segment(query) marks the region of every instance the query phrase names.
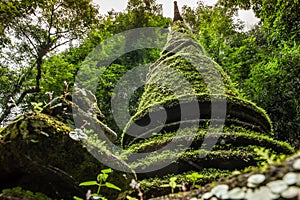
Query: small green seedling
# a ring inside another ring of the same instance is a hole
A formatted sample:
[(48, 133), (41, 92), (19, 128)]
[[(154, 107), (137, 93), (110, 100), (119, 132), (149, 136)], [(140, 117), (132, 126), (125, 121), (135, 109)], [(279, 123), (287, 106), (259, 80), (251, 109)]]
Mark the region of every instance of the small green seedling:
[(31, 102), (32, 107), (33, 105), (33, 110), (36, 112), (40, 112), (43, 110), (43, 106), (42, 108), (43, 104), (42, 102), (35, 103), (37, 102)]
[[(102, 186), (105, 187), (121, 191), (121, 189), (112, 183), (108, 182), (107, 181), (108, 178), (110, 173), (113, 171), (112, 169), (108, 168), (109, 169), (105, 169), (101, 170), (101, 173), (97, 176), (97, 180), (95, 181), (88, 181), (80, 183), (79, 186), (98, 186), (97, 193), (90, 195), (94, 198), (92, 199), (98, 199), (107, 200), (105, 197), (100, 194), (100, 191)], [(82, 198), (76, 197), (74, 196), (73, 198), (76, 200), (83, 200)]]
[(194, 172), (191, 174), (186, 175), (186, 178), (191, 180), (192, 182), (191, 190), (192, 189), (195, 187), (200, 188), (200, 186), (196, 186), (196, 181), (201, 178), (203, 178), (203, 175), (198, 173), (199, 172)]
[(164, 184), (159, 187), (171, 187), (171, 193), (174, 193), (174, 189), (177, 187), (181, 187), (181, 185), (179, 185), (176, 183), (177, 177), (172, 177), (169, 179), (169, 183), (168, 184)]

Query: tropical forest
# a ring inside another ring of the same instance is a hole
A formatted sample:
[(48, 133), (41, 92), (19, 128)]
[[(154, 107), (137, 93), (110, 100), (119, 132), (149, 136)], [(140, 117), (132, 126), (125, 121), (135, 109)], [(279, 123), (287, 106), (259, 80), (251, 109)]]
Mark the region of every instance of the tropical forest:
[[(0, 0), (0, 200), (161, 200), (179, 199), (184, 200), (254, 199), (259, 200), (288, 199), (300, 200), (300, 0), (219, 0), (212, 5), (200, 0), (194, 6), (188, 1), (128, 0), (125, 8), (121, 11), (114, 10), (114, 5), (126, 0), (110, 1), (112, 9), (103, 12), (104, 1), (88, 0)], [(238, 17), (241, 10), (251, 12), (258, 21), (250, 26)], [(172, 13), (172, 17), (166, 16), (166, 10)]]

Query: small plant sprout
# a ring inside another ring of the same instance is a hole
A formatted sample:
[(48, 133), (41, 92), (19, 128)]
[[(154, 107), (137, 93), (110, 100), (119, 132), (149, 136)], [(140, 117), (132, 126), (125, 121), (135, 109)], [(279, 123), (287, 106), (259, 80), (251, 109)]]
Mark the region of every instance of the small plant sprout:
[[(100, 194), (101, 190), (101, 187), (105, 187), (120, 191), (121, 191), (121, 189), (112, 183), (108, 182), (107, 180), (109, 176), (109, 175), (113, 170), (110, 168), (106, 169), (102, 169), (100, 174), (98, 174), (97, 179), (96, 181), (88, 181), (80, 183), (79, 186), (98, 186), (97, 193), (92, 194), (91, 190), (88, 190), (87, 194), (86, 192), (86, 200), (89, 200), (94, 199), (94, 200), (98, 199), (107, 200), (104, 196)], [(72, 197), (76, 200), (83, 200), (83, 199), (76, 197)]]
[(186, 175), (186, 178), (191, 180), (192, 182), (191, 190), (192, 189), (195, 187), (199, 188), (201, 186), (196, 186), (196, 181), (201, 178), (203, 178), (203, 175), (198, 173), (199, 172), (194, 172), (191, 174)]
[(50, 113), (49, 113), (51, 117), (52, 113), (52, 108), (53, 94), (55, 92), (51, 91), (53, 92), (47, 92), (44, 94), (49, 95), (49, 101), (50, 103), (49, 102)]
[(182, 187), (181, 185), (183, 193), (186, 193), (187, 189), (186, 185), (183, 181), (182, 183)]
[(177, 177), (172, 177), (169, 179), (169, 183), (168, 184), (164, 184), (159, 187), (171, 187), (171, 193), (174, 193), (174, 189), (177, 187), (182, 187), (182, 185), (179, 185), (176, 183)]
[(66, 97), (67, 93), (68, 95), (69, 87), (70, 83), (69, 83), (66, 81), (64, 81), (64, 83), (66, 87), (65, 91), (64, 92), (64, 97)]
[(80, 129), (84, 129), (86, 127), (84, 126), (89, 126), (90, 124), (87, 120), (83, 120), (84, 123), (83, 124), (80, 128)]
[(33, 105), (33, 110), (36, 112), (41, 112), (43, 109), (42, 105), (43, 107), (43, 102), (35, 103), (37, 102), (31, 102), (32, 107)]
[(9, 102), (13, 104), (12, 105), (15, 107), (18, 107), (15, 101), (12, 97), (10, 97)]
[(135, 181), (137, 180), (132, 179), (130, 185), (131, 188), (137, 190), (138, 191), (138, 195), (140, 198), (140, 200), (143, 200), (143, 193), (141, 191), (140, 184)]

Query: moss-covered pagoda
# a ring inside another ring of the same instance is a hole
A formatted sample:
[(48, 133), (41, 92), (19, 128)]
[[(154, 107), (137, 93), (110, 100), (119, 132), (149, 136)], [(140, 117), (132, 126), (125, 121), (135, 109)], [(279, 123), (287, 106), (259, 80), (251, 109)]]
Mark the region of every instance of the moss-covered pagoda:
[[(265, 111), (241, 96), (235, 89), (229, 78), (218, 64), (211, 59), (204, 50), (194, 39), (193, 33), (187, 28), (179, 14), (177, 6), (175, 1), (173, 26), (161, 56), (150, 68), (147, 78), (144, 92), (137, 111), (128, 123), (122, 135), (122, 143), (129, 153), (147, 153), (131, 163), (133, 169), (139, 172), (138, 177), (143, 180), (143, 185), (148, 197), (155, 196), (166, 192), (165, 188), (159, 186), (169, 183), (169, 177), (173, 176), (177, 177), (178, 183), (184, 182), (191, 185), (191, 180), (185, 180), (186, 175), (196, 171), (205, 176), (198, 180), (200, 185), (231, 173), (235, 170), (240, 170), (250, 166), (255, 166), (261, 157), (254, 151), (261, 147), (269, 150), (275, 154), (290, 154), (294, 151), (288, 144), (274, 139), (271, 122)], [(172, 147), (163, 149), (169, 145)]]

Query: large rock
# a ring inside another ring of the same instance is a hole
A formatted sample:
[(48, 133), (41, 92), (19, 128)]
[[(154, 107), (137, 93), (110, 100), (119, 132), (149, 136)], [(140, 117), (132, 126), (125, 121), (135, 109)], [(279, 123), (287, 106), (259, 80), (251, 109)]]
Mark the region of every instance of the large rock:
[[(99, 162), (95, 157), (90, 154), (81, 141), (76, 141), (70, 138), (69, 133), (73, 130), (61, 122), (56, 120), (52, 117), (41, 113), (31, 112), (17, 118), (1, 131), (0, 158), (0, 189), (9, 188), (17, 186), (36, 192), (41, 192), (53, 198), (62, 199), (72, 199), (73, 195), (84, 197), (88, 188), (78, 186), (80, 182), (91, 180), (95, 180), (100, 171), (108, 167)], [(128, 188), (132, 175), (128, 174), (126, 178), (122, 172), (115, 171), (110, 175), (108, 180), (123, 189)], [(101, 149), (103, 148), (103, 143), (97, 142), (102, 145), (92, 147), (96, 153), (109, 160), (118, 158)], [(116, 199), (119, 192), (111, 189), (103, 188), (100, 194)], [(98, 144), (94, 140), (90, 144)], [(120, 159), (119, 164), (124, 164)], [(89, 188), (95, 191), (96, 192), (95, 188)]]

